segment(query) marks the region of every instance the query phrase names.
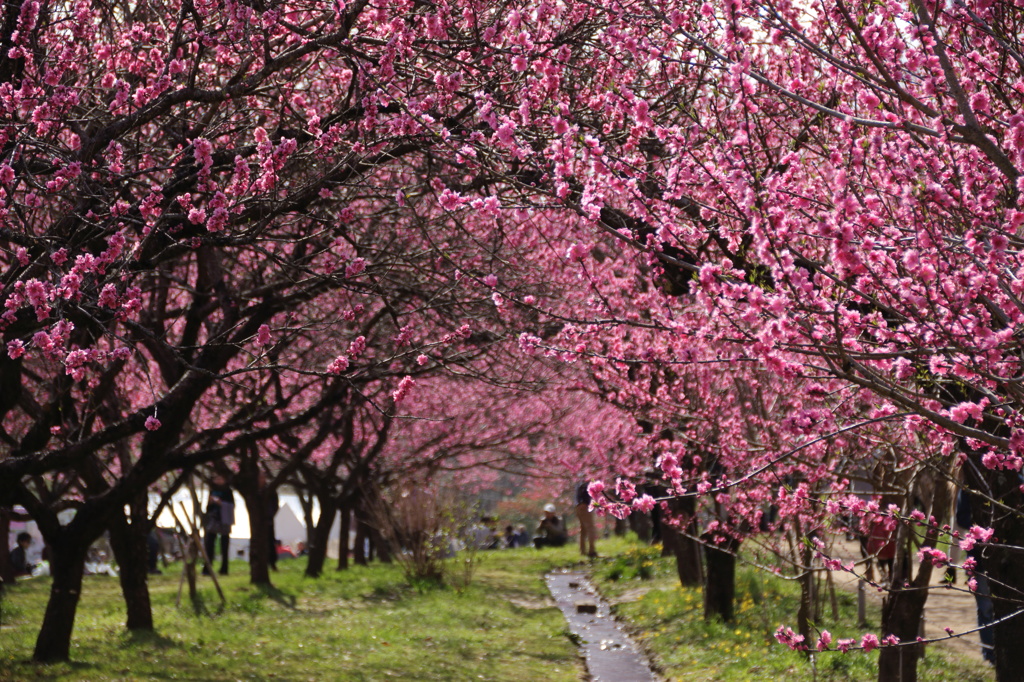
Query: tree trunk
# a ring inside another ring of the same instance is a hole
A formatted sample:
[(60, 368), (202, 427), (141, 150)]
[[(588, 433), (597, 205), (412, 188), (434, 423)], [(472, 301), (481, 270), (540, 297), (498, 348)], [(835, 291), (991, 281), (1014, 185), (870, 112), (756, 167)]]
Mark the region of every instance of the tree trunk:
[(735, 551), (738, 547), (739, 543), (731, 539), (717, 545), (705, 544), (706, 577), (704, 588), (704, 616), (707, 621), (717, 616), (726, 622), (732, 622), (735, 593), (735, 570), (736, 562)]
[(661, 537), (662, 547), (661, 556), (664, 557), (674, 556), (676, 551), (676, 546), (679, 534), (674, 528), (670, 527), (666, 524), (662, 522), (659, 533)]
[(703, 568), (701, 558), (700, 544), (692, 538), (677, 533), (674, 550), (677, 572), (681, 585), (693, 587), (703, 584)]
[(376, 554), (376, 558), (383, 563), (392, 563), (392, 558), (390, 549), (390, 545), (386, 538), (382, 535), (376, 527), (370, 527), (369, 534), (372, 549)]
[[(933, 568), (930, 563), (924, 562), (918, 567), (917, 576), (913, 576), (913, 565), (908, 552), (910, 530), (904, 523), (898, 527), (896, 538), (896, 554), (890, 581), (890, 590), (883, 601), (881, 622), (883, 636), (894, 635), (907, 646), (883, 647), (880, 652), (878, 681), (897, 680), (904, 682), (915, 682), (917, 678), (917, 667), (919, 659), (924, 655), (924, 645), (915, 641), (921, 633), (921, 625)], [(938, 518), (946, 518), (953, 504), (953, 492), (950, 486), (943, 483), (934, 486), (928, 510), (929, 515)], [(939, 532), (936, 525), (927, 526), (921, 547), (936, 547)], [(944, 476), (951, 477), (954, 460), (949, 459)], [(1013, 676), (1005, 679), (1019, 679), (1019, 669), (1015, 669)]]
[(59, 542), (53, 542), (50, 561), (52, 580), (50, 594), (33, 655), (33, 660), (44, 663), (65, 661), (69, 659), (70, 644), (77, 607), (79, 602), (86, 555), (90, 541), (81, 537), (75, 538), (65, 529)]
[(306, 541), (307, 551), (313, 541), (312, 535), (314, 527), (313, 512), (313, 494), (308, 490), (301, 490), (297, 489), (296, 491), (302, 510), (306, 533)]
[(305, 576), (313, 578), (319, 577), (322, 573), (326, 559), (329, 540), (337, 510), (336, 503), (328, 498), (320, 498), (320, 515), (315, 525), (310, 529), (308, 534), (309, 540), (307, 562)]
[[(914, 642), (920, 633), (920, 624), (927, 596), (927, 590), (905, 590), (900, 587), (903, 581), (902, 576), (894, 575), (899, 581), (893, 580), (890, 592), (883, 601), (882, 616), (882, 630), (885, 635), (892, 634), (898, 636), (901, 642)], [(917, 678), (917, 664), (923, 653), (923, 644), (911, 644), (907, 646), (893, 647), (882, 647), (880, 651), (878, 681), (883, 682), (894, 680), (902, 682), (914, 682)]]
[(273, 533), (273, 520), (267, 512), (267, 505), (263, 494), (258, 493), (251, 495), (242, 495), (245, 500), (249, 517), (250, 537), (249, 555), (250, 577), (250, 584), (270, 587), (271, 583), (269, 563), (271, 549), (269, 540)]
[(347, 570), (349, 566), (349, 550), (351, 523), (351, 512), (350, 508), (346, 506), (342, 506), (340, 511), (341, 521), (339, 535), (339, 553), (337, 570)]
[(0, 545), (0, 591), (6, 585), (13, 584), (15, 580), (13, 566), (10, 561), (10, 557), (7, 544), (10, 533), (11, 520), (7, 511), (0, 508), (0, 539), (3, 539), (4, 544)]
[(644, 513), (634, 511), (628, 518), (630, 529), (634, 531), (640, 540), (646, 543), (651, 542), (652, 532), (652, 523), (650, 515)]
[(133, 502), (132, 518), (131, 522), (123, 512), (115, 514), (109, 528), (111, 548), (118, 565), (119, 579), (126, 608), (126, 626), (128, 630), (135, 631), (153, 630), (154, 626), (150, 596), (148, 589), (148, 525), (145, 520), (146, 510), (142, 508), (141, 520)]
[(668, 545), (667, 538), (672, 537), (672, 550), (676, 560), (677, 572), (681, 585), (694, 587), (703, 584), (703, 568), (701, 558), (701, 545), (694, 537), (698, 531), (696, 515), (696, 498), (688, 497), (680, 499), (673, 499), (669, 504), (674, 518), (680, 520), (683, 533), (667, 523), (662, 523), (662, 532)]
[[(1024, 545), (1024, 499), (1016, 472), (989, 471), (979, 463), (972, 467), (965, 467), (965, 481), (973, 490), (987, 490), (992, 499), (1000, 501), (1000, 507), (995, 508), (981, 496), (972, 496), (972, 523), (984, 527), (989, 526), (994, 529), (994, 541), (1003, 547), (983, 547), (978, 567), (987, 574), (991, 592), (995, 621), (1005, 618), (1016, 612), (1020, 606), (1020, 596), (1024, 591), (1024, 563), (1016, 549)], [(1024, 616), (1019, 615), (993, 626), (996, 676), (1000, 682), (1020, 680), (1024, 664)]]
[(357, 511), (355, 521), (355, 533), (353, 553), (353, 560), (356, 565), (367, 565), (368, 559), (365, 545), (367, 536), (368, 527), (365, 521)]

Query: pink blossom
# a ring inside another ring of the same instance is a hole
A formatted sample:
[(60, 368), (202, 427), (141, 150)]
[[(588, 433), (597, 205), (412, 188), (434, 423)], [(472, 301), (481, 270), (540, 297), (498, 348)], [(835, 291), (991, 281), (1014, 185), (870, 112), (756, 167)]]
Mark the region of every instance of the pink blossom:
[(154, 416), (149, 416), (145, 421), (145, 428), (150, 431), (154, 431), (159, 429), (162, 425), (159, 419)]
[(634, 485), (628, 481), (620, 478), (616, 480), (616, 494), (624, 503), (629, 504), (632, 502), (637, 495)]
[(832, 636), (829, 631), (823, 630), (820, 634), (816, 647), (818, 651), (824, 651), (828, 649), (832, 641)]
[(455, 211), (468, 201), (458, 194), (446, 188), (439, 197), (439, 202), (443, 209), (447, 211)]
[(879, 647), (879, 641), (877, 636), (872, 633), (865, 633), (861, 639), (861, 646), (866, 653)]
[(366, 262), (363, 258), (357, 257), (350, 262), (347, 266), (345, 272), (346, 277), (351, 278), (363, 272), (366, 267)]
[(402, 401), (407, 395), (415, 383), (415, 381), (411, 376), (406, 376), (401, 379), (396, 390), (392, 394), (392, 398), (396, 404)]
[(256, 345), (265, 346), (271, 344), (271, 331), (269, 325), (263, 323), (258, 329), (256, 337)]
[(411, 341), (414, 329), (412, 325), (406, 325), (400, 329), (398, 334), (394, 339), (396, 346), (403, 346), (408, 345)]
[(514, 140), (515, 124), (511, 122), (506, 122), (497, 129), (496, 136), (501, 143), (510, 144)]
[(588, 252), (588, 248), (578, 243), (573, 243), (568, 249), (566, 253), (566, 258), (569, 260), (576, 261), (584, 259)]
[(429, 357), (423, 354), (417, 355), (416, 361), (418, 365), (422, 366), (426, 365), (429, 361)]
[(789, 627), (779, 626), (774, 635), (776, 640), (794, 650), (805, 650), (806, 646), (804, 643), (804, 636), (796, 633)]
[(340, 355), (328, 366), (327, 371), (329, 374), (336, 375), (346, 371), (349, 367), (350, 362), (348, 356), (344, 355)]
[(11, 359), (16, 359), (21, 357), (25, 353), (24, 343), (18, 338), (7, 343), (8, 354)]
[(351, 343), (348, 350), (349, 357), (359, 357), (366, 349), (367, 345), (365, 336), (359, 335)]
[(920, 562), (925, 565), (930, 564), (937, 566), (942, 566), (948, 563), (949, 559), (945, 553), (938, 549), (927, 547), (922, 547), (919, 551), (917, 556)]
[(656, 501), (650, 495), (644, 494), (635, 499), (632, 504), (634, 510), (644, 513), (648, 513), (656, 506)]
[(103, 288), (98, 299), (99, 305), (112, 309), (117, 309), (120, 304), (119, 297), (116, 286), (114, 284), (108, 283)]
[(841, 652), (845, 653), (856, 644), (856, 640), (852, 638), (846, 638), (837, 640), (836, 645), (836, 649)]

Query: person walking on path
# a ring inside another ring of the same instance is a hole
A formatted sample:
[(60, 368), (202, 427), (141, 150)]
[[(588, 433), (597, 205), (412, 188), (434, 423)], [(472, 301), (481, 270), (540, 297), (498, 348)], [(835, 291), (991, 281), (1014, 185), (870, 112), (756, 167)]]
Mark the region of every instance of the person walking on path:
[(587, 481), (583, 481), (578, 484), (575, 493), (575, 512), (580, 524), (580, 553), (594, 559), (597, 555), (595, 545), (597, 533), (595, 514), (590, 508), (591, 498), (589, 494)]

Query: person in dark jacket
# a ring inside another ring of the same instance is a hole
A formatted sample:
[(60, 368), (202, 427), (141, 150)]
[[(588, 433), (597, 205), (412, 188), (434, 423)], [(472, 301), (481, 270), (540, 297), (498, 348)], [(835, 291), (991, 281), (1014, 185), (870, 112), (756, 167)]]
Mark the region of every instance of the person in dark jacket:
[(218, 475), (213, 479), (204, 517), (204, 547), (209, 564), (204, 567), (203, 573), (208, 576), (212, 570), (217, 539), (220, 536), (220, 543), (222, 562), (219, 574), (228, 575), (230, 536), (231, 529), (234, 523), (234, 499), (232, 491), (224, 478)]
[[(973, 593), (976, 603), (978, 626), (985, 626), (995, 621), (994, 607), (991, 597), (991, 592), (985, 569), (981, 545), (976, 545), (966, 553), (975, 560), (975, 568), (971, 577), (977, 582)], [(968, 529), (973, 525), (972, 511), (970, 496), (966, 490), (961, 489), (958, 494), (955, 517), (957, 526)], [(995, 634), (992, 626), (981, 628), (979, 635), (982, 645), (982, 654), (986, 661), (992, 664), (996, 663), (994, 647)]]
[(34, 566), (27, 560), (27, 552), (32, 543), (32, 538), (30, 534), (26, 532), (20, 532), (17, 537), (17, 545), (10, 553), (10, 560), (15, 576), (31, 575)]
[(580, 524), (580, 553), (592, 558), (597, 556), (595, 545), (597, 537), (597, 530), (594, 510), (590, 510), (591, 498), (586, 481), (582, 481), (577, 486), (575, 494), (575, 512)]

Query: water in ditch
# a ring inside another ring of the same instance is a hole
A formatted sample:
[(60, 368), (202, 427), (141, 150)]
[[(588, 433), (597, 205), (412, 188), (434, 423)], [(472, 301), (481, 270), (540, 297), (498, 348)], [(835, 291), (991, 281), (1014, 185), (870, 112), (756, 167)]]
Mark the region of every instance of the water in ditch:
[(654, 682), (658, 679), (652, 672), (641, 651), (611, 615), (609, 605), (599, 597), (596, 590), (583, 573), (562, 570), (549, 573), (546, 578), (549, 590), (568, 622), (570, 630), (579, 638), (581, 650), (584, 654), (590, 678), (596, 682)]

